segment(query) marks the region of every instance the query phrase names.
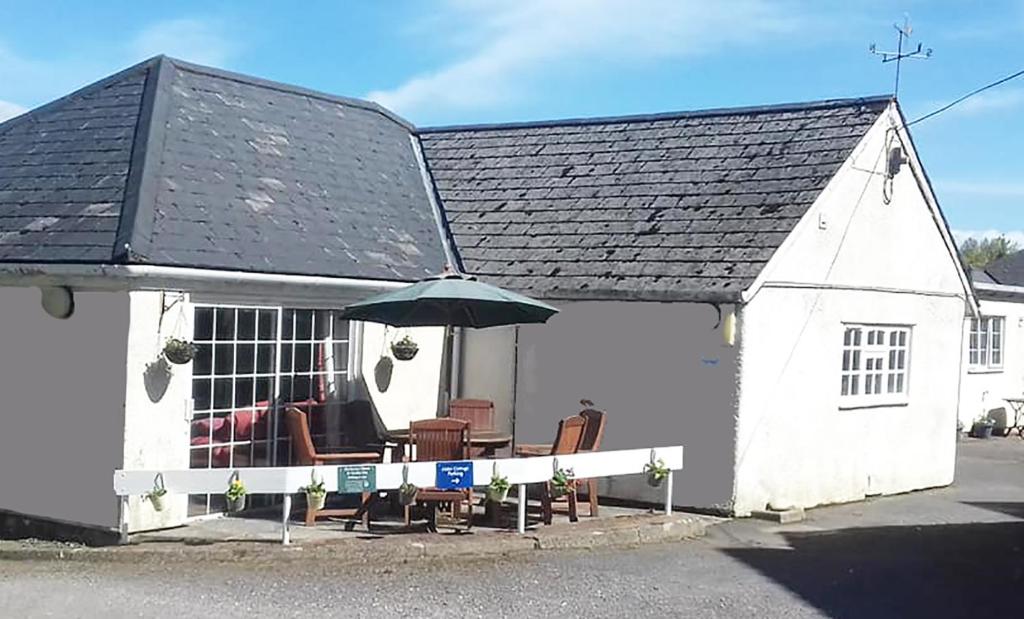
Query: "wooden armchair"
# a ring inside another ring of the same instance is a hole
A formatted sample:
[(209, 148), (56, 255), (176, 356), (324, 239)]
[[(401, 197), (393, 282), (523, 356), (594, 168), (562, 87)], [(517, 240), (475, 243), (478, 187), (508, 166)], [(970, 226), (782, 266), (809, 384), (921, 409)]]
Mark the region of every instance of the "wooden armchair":
[[(585, 420), (584, 430), (580, 442), (578, 452), (589, 452), (598, 451), (603, 437), (607, 416), (604, 412), (591, 408), (587, 408), (580, 412), (579, 416)], [(589, 517), (597, 517), (599, 508), (597, 490), (597, 481), (593, 479), (577, 479), (577, 486), (586, 486), (586, 493), (589, 506)]]
[[(415, 461), (440, 461), (465, 460), (470, 458), (470, 441), (471, 427), (468, 421), (448, 418), (415, 421), (410, 424), (409, 445)], [(450, 502), (452, 518), (459, 518), (462, 503), (467, 502), (466, 527), (471, 529), (473, 517), (473, 497), (471, 488), (450, 490), (434, 488), (420, 488), (416, 495), (416, 501), (430, 504), (428, 520), (428, 529), (436, 532), (436, 513), (441, 504)], [(411, 525), (411, 505), (405, 507), (405, 526)]]
[[(293, 448), (293, 459), (296, 465), (314, 466), (377, 463), (382, 462), (382, 454), (376, 451), (336, 453), (320, 453), (315, 449), (310, 432), (306, 413), (292, 406), (286, 410), (285, 415)], [(369, 527), (369, 509), (372, 494), (364, 491), (360, 508), (314, 510), (307, 505), (305, 520), (306, 526), (314, 526), (316, 518), (335, 516), (361, 516), (364, 526)]]
[[(517, 456), (567, 455), (577, 453), (584, 435), (586, 419), (578, 414), (564, 419), (559, 422), (555, 440), (550, 446), (529, 446), (525, 445), (517, 447), (516, 452)], [(553, 502), (562, 499), (556, 499), (552, 496), (550, 480), (543, 485), (541, 498), (542, 508), (542, 515), (544, 524), (552, 524)], [(576, 489), (577, 482), (574, 482), (567, 493), (563, 498), (568, 502), (568, 513), (570, 521), (574, 522), (578, 521)], [(519, 500), (525, 500), (524, 496)]]
[[(492, 432), (495, 428), (495, 410), (493, 401), (479, 399), (457, 399), (451, 401), (449, 405), (449, 418), (468, 421), (474, 432)], [(486, 456), (487, 452), (486, 448), (480, 447), (471, 448), (471, 458), (481, 458)]]

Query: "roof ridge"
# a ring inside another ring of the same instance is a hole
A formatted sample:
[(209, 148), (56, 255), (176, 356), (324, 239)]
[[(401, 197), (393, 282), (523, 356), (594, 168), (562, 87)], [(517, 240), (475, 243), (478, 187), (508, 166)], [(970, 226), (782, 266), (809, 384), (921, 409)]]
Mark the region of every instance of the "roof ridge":
[(390, 110), (375, 102), (346, 96), (332, 94), (291, 84), (257, 77), (250, 75), (193, 63), (168, 56), (159, 56), (181, 70), (287, 93), (311, 97), (330, 102), (353, 106), (380, 114), (388, 119), (401, 125), (411, 132), (415, 132), (415, 126), (409, 121)]
[(696, 110), (611, 116), (585, 117), (545, 120), (453, 125), (422, 127), (416, 129), (418, 133), (439, 133), (461, 131), (476, 131), (508, 129), (580, 126), (626, 122), (648, 122), (652, 121), (748, 114), (774, 113), (786, 111), (801, 111), (887, 104), (893, 100), (892, 95), (873, 95), (863, 97), (845, 98), (751, 106), (709, 108)]

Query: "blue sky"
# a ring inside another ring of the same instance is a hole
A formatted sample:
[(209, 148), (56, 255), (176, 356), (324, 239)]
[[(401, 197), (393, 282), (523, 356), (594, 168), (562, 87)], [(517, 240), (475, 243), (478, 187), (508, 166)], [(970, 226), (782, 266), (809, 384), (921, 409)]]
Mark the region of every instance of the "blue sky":
[[(934, 49), (932, 59), (905, 63), (899, 98), (911, 120), (977, 87), (1024, 68), (1024, 0), (984, 1), (802, 1), (578, 0), (327, 2), (278, 3), (262, 2), (29, 2), (0, 0), (0, 119), (33, 107), (157, 53), (344, 95), (373, 98), (421, 125), (623, 114), (758, 104), (889, 93), (894, 69), (868, 53), (869, 42), (887, 50), (896, 46), (893, 24), (909, 13), (917, 40)], [(1024, 78), (987, 92), (954, 109), (914, 127), (913, 135), (947, 216), (958, 235), (1004, 232), (1024, 244)]]

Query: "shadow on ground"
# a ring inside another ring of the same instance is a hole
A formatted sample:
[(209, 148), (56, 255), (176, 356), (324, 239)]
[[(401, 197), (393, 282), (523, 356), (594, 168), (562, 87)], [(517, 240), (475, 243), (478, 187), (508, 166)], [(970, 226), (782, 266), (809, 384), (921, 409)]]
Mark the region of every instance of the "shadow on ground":
[[(841, 618), (870, 617), (1024, 617), (1024, 521), (1008, 522), (955, 524), (924, 526), (894, 526), (842, 529), (837, 531), (781, 534), (792, 548), (730, 548), (722, 551), (767, 576), (831, 617)], [(984, 506), (1015, 516), (1024, 512), (1024, 504), (1001, 503), (996, 509), (990, 504)]]

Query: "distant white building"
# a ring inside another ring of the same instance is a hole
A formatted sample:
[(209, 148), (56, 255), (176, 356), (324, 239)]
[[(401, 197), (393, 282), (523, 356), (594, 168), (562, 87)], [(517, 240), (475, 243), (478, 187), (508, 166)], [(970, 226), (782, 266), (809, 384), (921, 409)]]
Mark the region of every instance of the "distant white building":
[[(1001, 259), (983, 270), (976, 270), (972, 273), (974, 286), (979, 300), (981, 317), (968, 319), (964, 327), (966, 341), (963, 361), (965, 372), (960, 401), (960, 421), (966, 431), (979, 418), (990, 417), (996, 420), (997, 431), (1015, 422), (1024, 423), (1024, 405), (1019, 401), (1024, 398), (1024, 251)], [(1018, 400), (1014, 402), (1007, 402), (1007, 398)]]
[[(546, 325), (465, 334), (461, 391), (468, 397), (503, 397), (497, 408), (514, 421), (518, 441), (551, 440), (557, 419), (576, 413), (583, 397), (609, 412), (604, 447), (614, 449), (682, 443), (686, 465), (675, 486), (675, 503), (745, 514), (767, 507), (812, 506), (948, 484), (953, 480), (963, 321), (976, 304), (950, 234), (896, 103), (888, 97), (649, 116), (446, 128), (420, 131), (426, 154), (466, 269), (490, 281), (554, 303), (563, 310)], [(658, 497), (636, 479), (615, 479), (602, 488), (608, 496), (656, 501)]]

